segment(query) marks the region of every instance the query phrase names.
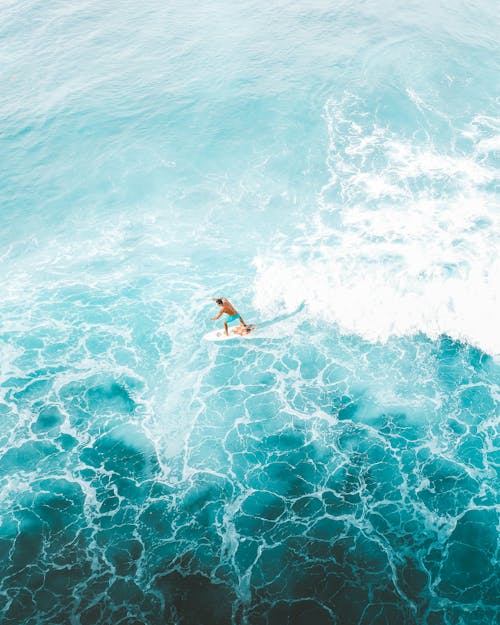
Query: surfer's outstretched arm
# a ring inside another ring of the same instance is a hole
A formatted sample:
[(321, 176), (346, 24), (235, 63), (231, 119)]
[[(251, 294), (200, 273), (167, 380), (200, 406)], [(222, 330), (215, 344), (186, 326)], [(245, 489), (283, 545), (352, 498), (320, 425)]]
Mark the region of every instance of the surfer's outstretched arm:
[(210, 319), (212, 320), (218, 320), (222, 315), (224, 311), (222, 310), (220, 310), (218, 314), (214, 317)]

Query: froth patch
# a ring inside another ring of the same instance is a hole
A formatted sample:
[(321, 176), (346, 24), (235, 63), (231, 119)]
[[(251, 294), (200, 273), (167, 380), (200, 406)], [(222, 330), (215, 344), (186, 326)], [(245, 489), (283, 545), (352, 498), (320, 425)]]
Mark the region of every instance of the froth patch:
[(358, 334), (371, 341), (384, 341), (393, 336), (413, 335), (422, 332), (433, 338), (443, 334), (472, 343), (493, 354), (500, 354), (500, 338), (497, 327), (499, 300), (495, 290), (494, 277), (500, 270), (498, 261), (493, 265), (488, 273), (469, 269), (463, 278), (450, 267), (448, 276), (446, 268), (422, 267), (420, 274), (403, 266), (396, 270), (397, 260), (387, 263), (385, 267), (369, 266), (369, 260), (356, 259), (351, 264), (348, 259), (323, 257), (305, 264), (276, 260), (269, 263), (257, 258), (258, 275), (255, 283), (256, 289), (255, 306), (271, 314), (282, 307), (291, 312), (302, 302), (306, 303), (307, 310), (314, 318), (337, 323), (342, 332)]
[(495, 196), (490, 187), (496, 176), (493, 167), (481, 157), (481, 147), (495, 128), (475, 119), (472, 147), (470, 153), (459, 153), (451, 146), (438, 148), (429, 140), (409, 141), (366, 113), (360, 99), (347, 97), (342, 103), (329, 101), (325, 107), (329, 144), (327, 158), (330, 180), (319, 190), (317, 207), (298, 240), (290, 241), (279, 238), (273, 252), (256, 257), (255, 306), (268, 314), (293, 310), (303, 302), (312, 317), (337, 324), (342, 332), (356, 334), (373, 341), (386, 341), (389, 337), (424, 333), (433, 338), (443, 334), (471, 343), (492, 354), (500, 354), (500, 335), (496, 320), (500, 317), (499, 260), (500, 223)]

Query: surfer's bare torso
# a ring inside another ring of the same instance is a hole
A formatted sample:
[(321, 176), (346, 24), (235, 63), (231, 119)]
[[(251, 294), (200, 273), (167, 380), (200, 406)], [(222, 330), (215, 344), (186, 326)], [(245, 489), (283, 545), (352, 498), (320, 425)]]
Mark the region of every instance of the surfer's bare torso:
[(219, 313), (212, 319), (215, 320), (219, 319), (222, 315), (222, 314), (226, 314), (229, 316), (233, 316), (238, 314), (237, 310), (235, 308), (231, 303), (230, 301), (225, 298), (222, 298), (222, 305), (219, 305), (220, 307)]

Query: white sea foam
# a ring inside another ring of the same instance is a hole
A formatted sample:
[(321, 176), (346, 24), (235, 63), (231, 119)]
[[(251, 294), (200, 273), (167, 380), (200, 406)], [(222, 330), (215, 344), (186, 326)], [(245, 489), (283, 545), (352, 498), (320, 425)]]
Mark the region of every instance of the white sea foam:
[(458, 154), (435, 147), (430, 140), (419, 144), (410, 143), (374, 122), (363, 112), (360, 101), (352, 99), (346, 103), (328, 103), (325, 112), (329, 135), (328, 165), (331, 172), (330, 180), (319, 193), (318, 207), (299, 240), (280, 242), (271, 253), (256, 258), (255, 306), (268, 313), (284, 308), (291, 311), (304, 300), (310, 316), (338, 324), (343, 332), (357, 334), (374, 341), (422, 332), (433, 338), (443, 333), (471, 343), (492, 354), (500, 354), (500, 263), (499, 259), (500, 217), (494, 195), (488, 187), (495, 179), (495, 170), (478, 157), (489, 138), (478, 132), (470, 155)]

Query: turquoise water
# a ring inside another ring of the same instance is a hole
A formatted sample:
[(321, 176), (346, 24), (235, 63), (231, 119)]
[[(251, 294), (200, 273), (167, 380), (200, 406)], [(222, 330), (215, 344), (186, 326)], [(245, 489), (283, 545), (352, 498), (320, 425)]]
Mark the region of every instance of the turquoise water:
[[(227, 625), (490, 625), (499, 619), (500, 333), (498, 170), (500, 143), (498, 108), (498, 16), (495, 2), (277, 2), (209, 0), (200, 7), (183, 2), (6, 0), (0, 12), (0, 257), (2, 261), (0, 311), (0, 617), (1, 624)], [(208, 345), (201, 337), (216, 327), (211, 296), (228, 296), (248, 321), (262, 324), (260, 336), (241, 344)]]

